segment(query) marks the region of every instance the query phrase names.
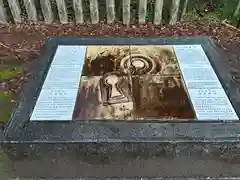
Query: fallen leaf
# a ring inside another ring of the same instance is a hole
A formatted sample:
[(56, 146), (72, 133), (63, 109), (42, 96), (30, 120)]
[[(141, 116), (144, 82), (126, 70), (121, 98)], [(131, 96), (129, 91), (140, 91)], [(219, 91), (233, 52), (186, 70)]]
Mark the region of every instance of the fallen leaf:
[(16, 101), (14, 100), (10, 100), (11, 103), (16, 103)]

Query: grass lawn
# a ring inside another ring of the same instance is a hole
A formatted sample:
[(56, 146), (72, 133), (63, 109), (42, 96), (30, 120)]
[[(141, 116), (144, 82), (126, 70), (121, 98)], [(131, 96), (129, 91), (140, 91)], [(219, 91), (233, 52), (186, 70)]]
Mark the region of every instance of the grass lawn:
[(22, 69), (21, 65), (17, 63), (12, 60), (8, 60), (10, 61), (4, 60), (0, 65), (0, 108), (1, 106), (0, 115), (0, 123), (3, 122), (5, 122), (9, 120), (11, 113), (16, 104), (17, 98), (17, 97), (14, 92), (15, 84), (14, 86), (14, 82), (16, 84), (19, 78), (22, 74)]

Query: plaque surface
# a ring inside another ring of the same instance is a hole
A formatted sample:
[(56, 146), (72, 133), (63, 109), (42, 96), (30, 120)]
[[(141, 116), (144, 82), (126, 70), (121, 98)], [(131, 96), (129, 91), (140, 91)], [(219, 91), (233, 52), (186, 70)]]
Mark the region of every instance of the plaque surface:
[(185, 141), (209, 141), (214, 142), (218, 139), (236, 138), (238, 141), (239, 133), (239, 122), (240, 110), (239, 85), (234, 79), (226, 64), (229, 58), (229, 54), (222, 51), (210, 37), (173, 37), (169, 38), (159, 37), (147, 38), (85, 37), (54, 37), (47, 41), (38, 60), (32, 69), (31, 77), (24, 87), (21, 99), (5, 129), (6, 140), (26, 142), (119, 142), (153, 142)]
[(172, 120), (183, 121), (190, 120), (194, 121), (215, 120), (238, 120), (238, 117), (213, 68), (201, 45), (191, 45), (85, 45), (58, 45), (35, 106), (29, 121), (60, 121), (93, 120), (154, 120), (167, 121)]

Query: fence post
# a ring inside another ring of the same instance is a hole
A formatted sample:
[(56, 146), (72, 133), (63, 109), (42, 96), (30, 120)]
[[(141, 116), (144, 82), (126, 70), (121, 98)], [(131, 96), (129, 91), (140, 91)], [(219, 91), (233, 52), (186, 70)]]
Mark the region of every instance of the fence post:
[(107, 21), (108, 23), (112, 23), (115, 19), (115, 0), (106, 0), (106, 4), (107, 14)]
[(82, 24), (84, 20), (83, 19), (83, 13), (82, 4), (82, 0), (73, 0), (73, 8), (75, 13), (75, 17), (76, 23), (78, 23)]
[(30, 21), (37, 22), (37, 17), (36, 8), (34, 2), (34, 0), (24, 0), (24, 4), (27, 12), (28, 18)]
[(177, 22), (178, 18), (179, 7), (180, 5), (180, 0), (172, 0), (172, 5), (171, 16), (169, 24), (173, 25), (174, 24)]
[(123, 16), (123, 24), (128, 25), (129, 25), (130, 21), (130, 0), (123, 0), (123, 5), (122, 10), (123, 8), (123, 14), (122, 12)]
[(6, 13), (3, 2), (4, 1), (0, 0), (0, 24), (6, 24), (7, 22), (7, 18)]
[(237, 7), (234, 13), (234, 17), (236, 17), (237, 19), (237, 17), (240, 13), (240, 0), (239, 1)]
[(53, 14), (50, 2), (48, 1), (50, 0), (40, 0), (42, 12), (43, 14), (45, 23), (50, 24), (53, 22)]
[(164, 2), (164, 0), (156, 0), (155, 4), (155, 8), (154, 23), (156, 25), (160, 25), (162, 20), (162, 13)]
[(8, 0), (9, 7), (13, 17), (15, 23), (21, 23), (22, 21), (21, 16), (21, 12), (19, 4), (17, 0)]
[(183, 12), (182, 10), (181, 21), (183, 19), (186, 13), (188, 4), (188, 0), (185, 0), (184, 5)]
[(98, 1), (96, 0), (90, 0), (90, 6), (91, 20), (92, 24), (97, 24), (99, 21), (99, 16), (98, 5)]
[(65, 0), (56, 0), (57, 6), (59, 17), (60, 22), (64, 24), (68, 23), (68, 16), (66, 7)]
[(146, 18), (147, 8), (147, 0), (139, 0), (139, 23), (142, 24), (146, 22)]

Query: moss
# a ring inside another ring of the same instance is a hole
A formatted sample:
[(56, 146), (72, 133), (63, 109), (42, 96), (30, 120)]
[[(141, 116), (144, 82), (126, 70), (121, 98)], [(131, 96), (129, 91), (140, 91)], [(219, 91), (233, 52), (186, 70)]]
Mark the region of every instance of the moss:
[[(3, 82), (5, 82), (18, 77), (22, 75), (23, 73), (23, 67), (21, 63), (18, 60), (14, 59), (9, 59), (7, 60), (2, 60), (0, 66), (0, 83)], [(17, 97), (12, 93), (8, 92), (6, 93), (1, 90), (4, 90), (5, 92), (4, 88), (2, 89), (0, 89), (0, 122), (4, 122), (8, 121), (11, 115), (12, 111), (15, 106), (16, 103), (15, 102)]]
[(0, 115), (0, 122), (3, 122), (8, 121), (11, 115), (12, 111), (15, 106), (16, 96), (15, 97), (12, 93), (8, 93), (0, 92), (0, 108), (1, 106)]
[(0, 81), (4, 81), (12, 79), (19, 76), (22, 72), (22, 69), (19, 67), (1, 67), (0, 72)]

